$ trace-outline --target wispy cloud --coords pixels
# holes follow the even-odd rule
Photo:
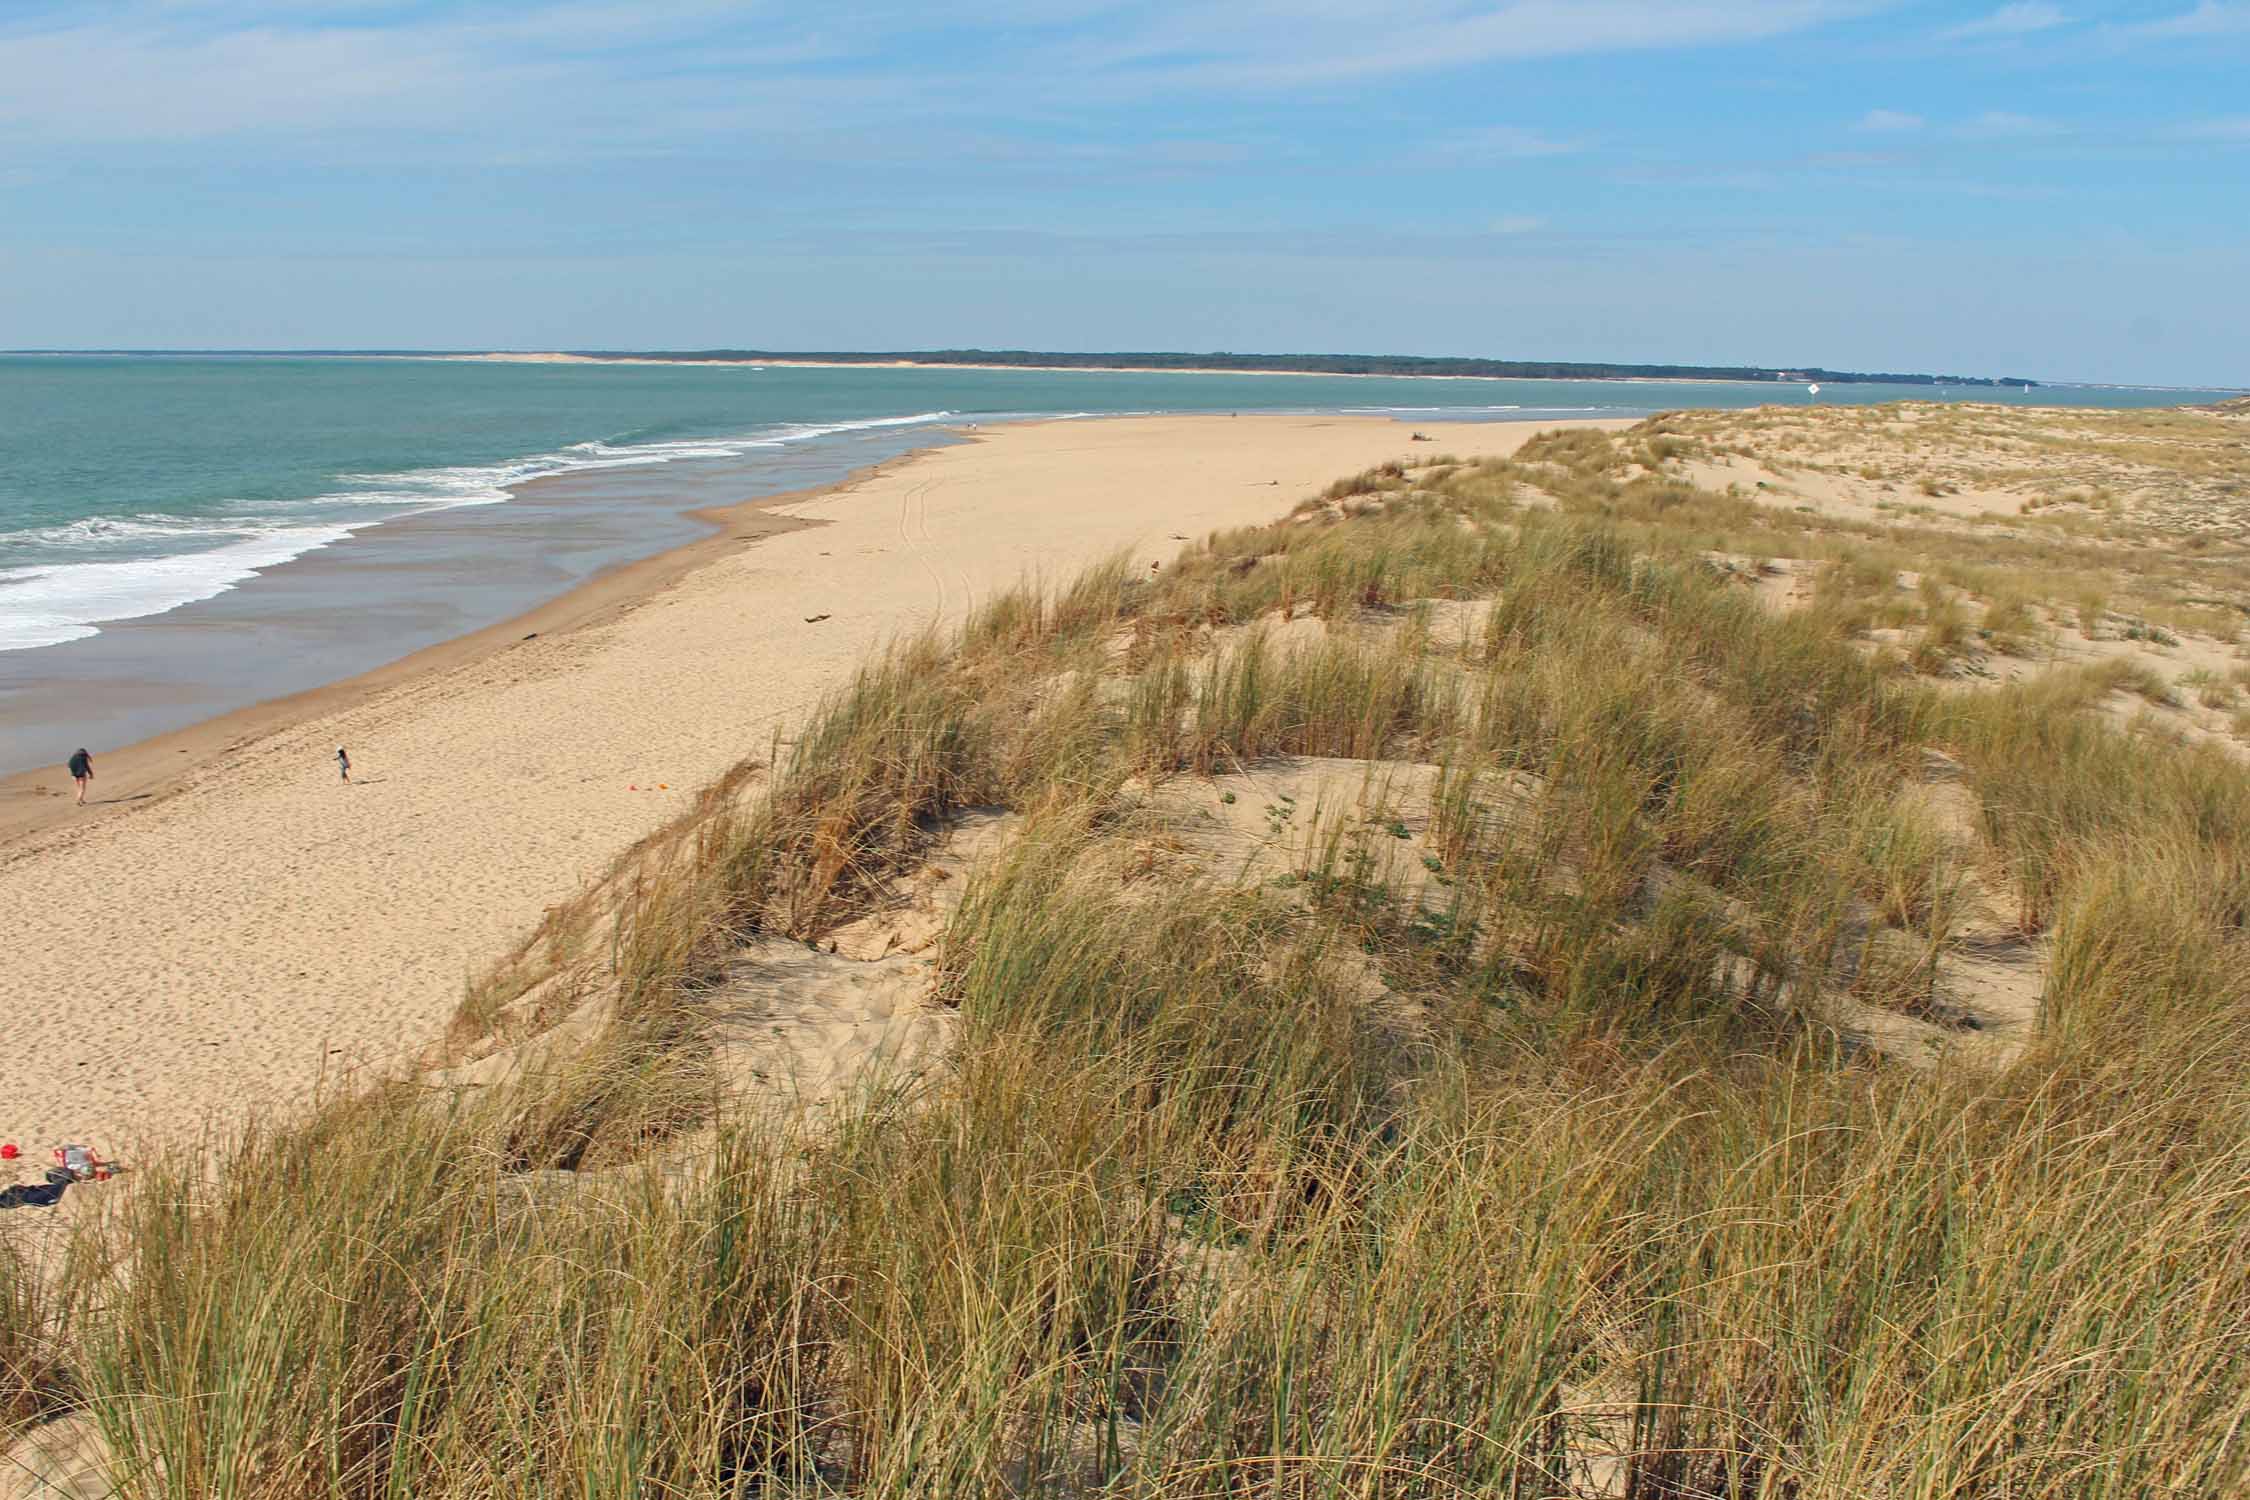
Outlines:
[[[229,136],[357,131],[400,137],[469,130],[486,139],[515,129],[540,141],[636,142],[817,120],[845,124],[1143,103],[1153,93],[1228,95],[1455,70],[1496,61],[1755,43],[1868,11],[1895,0],[1319,0],[1234,0],[1219,6],[1192,0],[997,0],[964,13],[900,0],[834,0],[819,8],[748,7],[735,0],[470,0],[447,7],[341,0],[114,0],[101,6],[40,8],[35,17],[0,2],[0,132],[47,142],[187,141]]]
[[[1472,166],[1566,155],[1582,149],[1577,143],[1555,139],[1535,129],[1510,125],[1495,125],[1451,133],[1432,141],[1422,154],[1424,160],[1435,165]]]
[[[2250,115],[2195,121],[2181,127],[2176,133],[2180,138],[2193,140],[2250,143]]]
[[[414,100],[429,118],[452,120],[466,116],[478,99],[537,68],[519,61],[493,70],[455,48],[425,46],[404,33],[334,26],[288,29],[257,26],[198,33],[160,24],[144,28],[96,24],[0,37],[0,123],[39,138],[91,141],[198,138],[259,129],[307,130],[400,123],[399,107]]]
[[[1959,124],[1954,132],[1963,138],[1975,140],[2036,139],[2063,135],[2066,129],[2058,122],[2045,118],[1998,110],[1989,110]]]
[[[1952,40],[1976,40],[2024,36],[2066,25],[2071,18],[2058,7],[2044,0],[2012,0],[1987,16],[1949,28],[1939,34],[1944,38]]]
[[[1856,130],[1873,133],[1899,133],[1917,131],[1923,128],[1925,121],[1921,115],[1887,109],[1870,109],[1856,124]]]
[[[2250,36],[2250,4],[2240,0],[2200,0],[2192,9],[2155,20],[2116,28],[2129,37],[2154,39]]]
[[[1913,153],[1876,151],[1827,151],[1810,153],[1800,160],[1806,168],[1849,171],[1890,169],[1910,164],[1919,158]]]
[[[1789,183],[1788,175],[1761,164],[1741,166],[1669,163],[1623,167],[1610,173],[1610,180],[1624,185],[1679,191],[1752,193],[1768,193],[1783,190]]]
[[[1168,4],[1152,24],[1109,44],[1102,62],[1138,83],[1188,87],[1284,88],[1350,79],[1454,69],[1499,60],[1683,48],[1764,40],[1879,8],[1880,0],[1501,0],[1329,0],[1311,7],[1294,0],[1235,0],[1226,5]]]

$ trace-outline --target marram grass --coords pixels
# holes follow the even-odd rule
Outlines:
[[[2203,1497],[2250,1491],[2250,798],[2239,763],[2095,718],[2091,678],[1943,695],[1856,650],[1838,610],[1772,616],[1663,519],[1715,503],[1613,476],[1610,440],[1571,436],[1505,465],[1441,465],[1361,476],[1289,524],[1213,537],[1152,585],[1115,566],[992,601],[956,639],[903,641],[822,711],[762,783],[745,778],[644,850],[619,891],[560,918],[469,998],[471,1029],[563,976],[611,997],[613,1030],[577,1063],[478,1094],[390,1086],[150,1167],[54,1296],[0,1257],[0,1420],[76,1410],[107,1435],[129,1496],[1082,1496]],[[874,1083],[829,1122],[711,1125],[697,999],[746,936],[815,940],[874,900],[963,806],[1023,813],[1005,858],[975,882],[942,947],[938,993],[963,1019],[949,1068],[913,1098]],[[1869,1059],[1821,1004],[1863,951],[1936,952],[1952,941],[1969,863],[1912,792],[1929,751],[1960,768],[1994,883],[2048,957],[2043,1024],[2013,1063],[1916,1069]],[[1421,900],[1368,847],[1389,832],[1325,820],[1281,881],[1198,880],[1146,792],[1301,754],[1435,766]],[[1470,634],[1438,640],[1413,611],[1423,599],[1492,601]],[[1520,503],[1532,482],[1567,501],[1559,515]]]

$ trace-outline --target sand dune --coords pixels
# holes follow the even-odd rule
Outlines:
[[[1334,477],[1398,456],[1510,451],[1541,424],[1428,426],[1435,443],[1411,444],[1407,426],[1369,418],[1188,417],[1045,423],[994,430],[785,508],[820,525],[746,544],[617,615],[412,678],[353,705],[280,728],[195,767],[179,795],[37,830],[0,849],[0,996],[14,1044],[0,1060],[0,1136],[38,1149],[67,1138],[122,1152],[257,1108],[287,1107],[349,1069],[393,1066],[444,1028],[467,978],[739,757],[762,750],[888,637],[936,618],[950,619],[1031,571],[1057,576],[1121,547],[1148,561],[1170,558],[1178,536],[1271,519]],[[356,783],[340,786],[330,757],[338,742],[352,746]]]

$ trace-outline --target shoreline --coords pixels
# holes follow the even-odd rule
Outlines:
[[[1070,374],[1198,375],[1363,380],[1440,381],[1486,381],[1503,383],[1709,385],[1791,389],[1804,382],[1712,376],[1556,376],[1297,370],[1264,368],[1107,365],[1040,365],[904,360],[828,360],[788,357],[745,359],[661,359],[638,355],[600,356],[562,351],[474,351],[438,352],[241,350],[0,350],[0,357],[65,358],[76,356],[343,359],[430,362],[755,369],[772,368],[983,371]],[[2205,391],[2200,387],[2087,386],[2096,389]],[[1935,384],[1900,388],[2021,390],[2025,388]],[[2028,389],[2082,388],[2069,382],[2043,382]],[[1821,382],[1845,387],[1894,383],[1828,380]]]
[[[81,810],[62,762],[0,774],[0,869],[24,855],[25,847],[43,835],[152,811],[187,789],[223,759],[317,717],[348,710],[394,688],[501,653],[530,639],[560,636],[620,617],[736,547],[826,522],[773,515],[779,508],[843,494],[943,447],[975,443],[990,434],[1067,420],[1079,424],[1132,420],[1209,419],[1216,413],[1032,415],[997,424],[939,423],[928,429],[933,440],[846,473],[829,482],[723,504],[682,506],[671,513],[706,528],[708,533],[604,568],[556,595],[480,627],[411,649],[394,659],[311,686],[263,697],[155,734],[94,750],[96,779]],[[507,487],[511,495],[527,498],[576,474],[539,475]],[[1377,422],[1406,430],[1402,418],[1368,413],[1322,413],[1312,419]],[[1540,426],[1573,425],[1586,418],[1538,419]],[[319,549],[277,566],[317,559]],[[613,363],[565,355],[569,362]]]
[[[447,1032],[467,984],[710,785],[770,751],[890,642],[926,629],[950,630],[982,603],[1030,579],[1063,580],[1107,556],[1164,564],[1196,536],[1274,520],[1339,477],[1389,461],[1505,453],[1557,424],[1620,428],[1626,421],[1424,424],[1433,444],[1413,444],[1408,425],[1375,416],[1193,416],[1020,423],[890,460],[834,486],[732,508],[728,531],[613,572],[537,612],[330,688],[199,726],[195,745],[161,741],[182,766],[147,770],[169,790],[133,799],[127,817],[81,815],[67,800],[0,855],[0,926],[18,937],[0,977],[0,1008],[58,1019],[61,1050],[25,1047],[0,1055],[0,1136],[86,1142],[112,1157],[292,1112],[325,1093],[409,1069]],[[98,757],[100,795],[134,794],[132,766]],[[331,753],[352,747],[352,782],[340,786]]]
[[[616,563],[543,602],[486,626],[422,647],[366,671],[236,708],[95,755],[96,781],[86,809],[102,808],[104,818],[129,816],[161,806],[220,758],[312,718],[357,706],[385,691],[504,651],[527,640],[568,634],[621,616],[735,547],[826,523],[766,514],[780,506],[811,500],[861,484],[932,449],[930,444],[858,469],[831,483],[722,505],[685,508],[678,515],[710,528],[709,533],[644,557]],[[59,765],[0,776],[0,868],[22,855],[21,845],[48,831],[90,821],[75,805],[67,772]],[[550,483],[556,476],[540,476],[511,488],[511,493]],[[107,793],[122,780],[131,782],[130,794],[117,801]]]
[[[1203,367],[1159,367],[1120,365],[1037,365],[897,360],[823,360],[788,357],[747,359],[660,359],[641,356],[598,356],[563,352],[497,351],[468,353],[337,356],[451,362],[568,365],[761,369],[765,368],[927,370],[1084,374],[1190,375],[1365,380],[1460,381],[1563,384],[1723,385],[1790,390],[1803,382],[1749,380],[1726,377],[1623,376],[1544,376],[1359,372]],[[1987,387],[1931,386],[1935,389],[1991,389]],[[1881,382],[1843,382],[1846,386]]]
[[[561,351],[392,351],[248,349],[244,350],[0,349],[0,358],[114,357],[336,359],[712,368],[915,369],[1005,372],[1260,376],[1373,380],[1487,381],[1568,384],[1687,384],[1789,389],[1806,382],[1717,376],[1558,376],[1290,370],[1265,368],[1104,365],[1034,365],[894,360],[814,360],[786,356],[754,359],[660,359],[637,355],[601,356]],[[1818,383],[1842,389],[1870,385],[1909,389],[2018,392],[2101,391],[2229,397],[2250,396],[2250,386],[2153,384],[2061,378],[2040,380],[2029,386],[1839,380],[1830,375]]]

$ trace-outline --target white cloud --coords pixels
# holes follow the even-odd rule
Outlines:
[[[0,0],[0,142],[179,142],[237,136],[364,135],[473,142],[497,158],[545,152],[654,150],[818,125],[868,127],[1142,104],[1155,95],[1301,89],[1520,59],[1750,43],[1872,10],[1898,0],[1232,0],[1220,6],[1201,0],[1004,0],[960,11],[901,0],[836,0],[818,9],[710,0],[467,0],[443,11],[358,0],[119,0],[97,7],[58,7],[30,20]]]
[[[1952,27],[1940,34],[1946,38],[1966,40],[2022,36],[2066,25],[2070,18],[2058,7],[2044,0],[2013,0],[1981,19]]]
[[[200,33],[162,25],[96,24],[0,38],[0,123],[36,138],[99,142],[210,137],[267,129],[291,131],[449,123],[470,118],[482,102],[539,70],[529,63],[478,57],[401,32],[348,27],[242,27]]]
[[[1900,133],[1920,130],[1925,124],[1923,117],[1910,113],[1879,108],[1869,110],[1857,123],[1855,128],[1864,132],[1883,133]]]
[[[1192,87],[1287,88],[1349,79],[1456,68],[1489,61],[1675,48],[1761,40],[1876,9],[1881,0],[1502,0],[1328,0],[1309,7],[1300,0],[1234,0],[1226,5],[1177,4],[1136,35],[1108,45],[1104,61],[1140,82]]]
[[[2183,127],[2177,133],[2180,137],[2193,140],[2250,143],[2250,115],[2197,121]]]
[[[2200,0],[2193,9],[2158,20],[2119,28],[2128,36],[2150,38],[2197,38],[2236,35],[2250,35],[2250,5],[2238,0]]]
[[[1490,233],[1503,236],[1514,236],[1534,233],[1546,227],[1547,221],[1541,216],[1517,214],[1502,216],[1490,222],[1487,227]]]

